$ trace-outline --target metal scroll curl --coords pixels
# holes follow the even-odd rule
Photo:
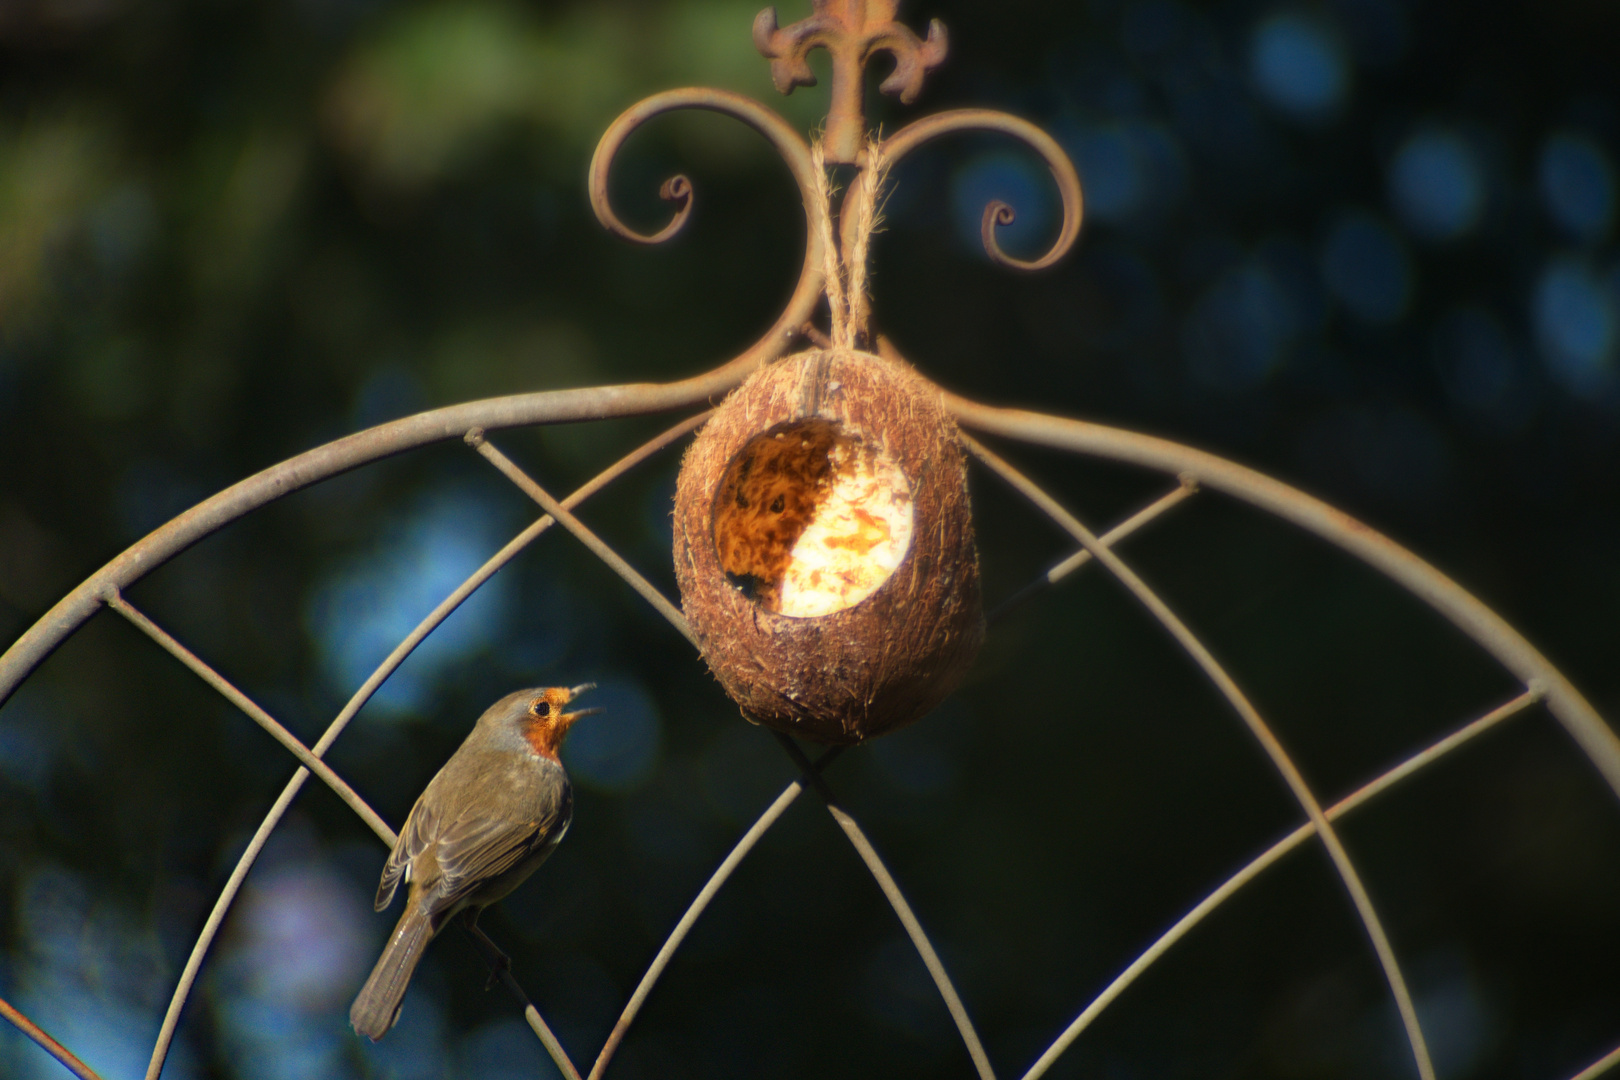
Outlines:
[[[666,91],[644,99],[621,114],[602,134],[587,173],[590,203],[600,223],[612,233],[634,243],[651,245],[665,242],[678,234],[689,220],[694,192],[689,178],[680,174],[670,177],[660,188],[660,197],[677,207],[666,226],[651,234],[637,232],[622,221],[612,207],[608,191],[608,178],[618,152],[629,136],[654,117],[678,110],[693,109],[717,112],[738,120],[767,138],[787,166],[799,190],[806,214],[805,256],[799,279],[781,316],[763,338],[725,367],[750,367],[778,356],[811,316],[823,292],[823,252],[818,232],[813,226],[817,183],[809,145],[780,115],[746,96],[715,88],[691,87]]]
[[[1045,253],[1030,261],[1006,255],[996,239],[996,229],[1011,224],[1015,218],[1014,208],[998,199],[986,204],[981,223],[981,235],[986,253],[992,261],[1006,268],[1029,271],[1050,267],[1066,255],[1076,241],[1083,215],[1083,202],[1079,176],[1061,145],[1032,123],[995,110],[965,109],[944,112],[912,122],[878,144],[880,154],[889,168],[921,145],[941,136],[959,132],[997,133],[1013,137],[1035,151],[1047,163],[1062,200],[1063,216],[1057,237]]]

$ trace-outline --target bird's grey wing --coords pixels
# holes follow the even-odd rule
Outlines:
[[[413,807],[397,837],[396,842],[382,873],[374,905],[374,910],[381,911],[389,905],[400,882],[411,880],[411,867],[416,858],[434,841],[439,822],[424,793]]]
[[[520,818],[471,818],[445,823],[438,834],[437,858],[441,877],[433,905],[434,909],[453,906],[486,882],[512,869],[549,839],[560,823],[555,809],[548,808],[545,812]]]

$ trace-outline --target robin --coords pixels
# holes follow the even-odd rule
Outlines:
[[[377,912],[389,906],[401,879],[409,885],[405,909],[370,976],[351,1007],[350,1020],[357,1033],[377,1041],[395,1024],[407,986],[427,944],[451,918],[465,911],[464,922],[498,962],[506,959],[475,925],[483,908],[507,896],[545,860],[567,832],[572,816],[572,789],[557,754],[573,722],[600,709],[563,712],[564,707],[595,684],[519,691],[502,698],[479,718],[472,732],[431,781],[412,808],[383,871],[375,901]]]

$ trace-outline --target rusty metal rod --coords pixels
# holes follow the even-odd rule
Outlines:
[[[0,705],[4,704],[24,678],[62,642],[101,607],[101,598],[110,586],[122,590],[215,531],[246,514],[281,497],[364,464],[436,442],[459,438],[475,426],[487,430],[651,414],[708,402],[736,385],[760,362],[783,351],[810,313],[813,303],[791,321],[792,328],[708,373],[675,383],[626,385],[545,392],[487,399],[437,409],[392,421],[326,444],[268,468],[224,490],[165,523],[99,569],[59,601],[0,656]]]
[[[311,773],[300,766],[266,814],[221,890],[197,939],[176,986],[156,1040],[146,1080],[158,1080],[185,1003],[209,949],[246,876],[271,835]],[[418,624],[359,688],[311,750],[315,757],[322,757],[373,693],[419,644],[471,594],[554,523],[549,514],[534,522],[482,565]],[[640,462],[700,426],[710,414],[706,411],[680,422],[618,460],[564,500],[564,505],[576,506]]]
[[[1189,475],[1184,475],[1177,487],[1146,506],[1098,538],[1104,546],[1112,547],[1183,502],[1197,491],[1196,480]],[[1092,557],[1088,550],[1081,548],[1049,569],[1043,574],[1002,601],[986,617],[987,623],[993,625],[1028,600],[1060,582],[1085,565]]]
[[[893,876],[855,819],[841,807],[827,782],[814,768],[792,737],[774,730],[773,735],[821,796],[830,815],[845,834],[892,907],[935,984],[949,1014],[955,1023],[980,1080],[995,1080],[995,1074],[972,1020],[942,961]]]
[[[82,1080],[101,1080],[98,1074],[20,1011],[0,997],[0,1017],[7,1021]]]
[[[1024,143],[1043,158],[1059,191],[1063,209],[1058,235],[1045,253],[1033,260],[1020,260],[1004,254],[996,239],[996,228],[1013,223],[1016,211],[1006,203],[995,199],[985,206],[981,222],[981,239],[986,252],[994,263],[1012,269],[1029,271],[1047,268],[1063,258],[1075,243],[1083,218],[1083,198],[1079,177],[1065,150],[1048,134],[1030,122],[996,110],[962,109],[943,112],[914,121],[881,142],[881,153],[891,168],[916,148],[936,138],[958,132],[993,133],[1009,136]]]
[[[1261,873],[1316,834],[1314,823],[1306,823],[1265,851],[1210,893],[1134,960],[1076,1018],[1030,1068],[1020,1080],[1038,1080],[1109,1005],[1199,923]],[[1542,699],[1538,690],[1530,690],[1489,712],[1396,766],[1325,810],[1329,821],[1336,821],[1395,784],[1412,775]]]
[[[801,778],[790,783],[744,834],[716,869],[673,929],[625,1006],[590,1072],[588,1080],[600,1080],[613,1056],[646,1000],[694,925],[741,862],[802,792],[805,781]],[[817,774],[842,752],[843,747],[832,747],[811,765]]]
[[[1325,816],[1318,799],[1274,731],[1212,652],[1149,586],[1066,509],[1016,469],[970,437],[964,436],[967,447],[988,467],[1077,540],[1124,585],[1178,643],[1232,707],[1266,753],[1315,828],[1346,889],[1382,967],[1407,1034],[1411,1052],[1421,1080],[1435,1080],[1432,1062],[1406,979],[1382,921],[1360,875],[1338,835]]]
[[[1088,422],[1020,410],[982,405],[948,393],[945,402],[960,423],[975,430],[1036,445],[1115,460],[1173,474],[1190,473],[1203,485],[1231,496],[1315,534],[1370,565],[1439,612],[1494,657],[1523,685],[1541,685],[1546,691],[1548,708],[1620,798],[1620,739],[1570,681],[1504,619],[1432,565],[1374,529],[1296,488],[1232,461],[1164,439]]]
[[[1620,1064],[1620,1045],[1607,1054],[1575,1075],[1571,1080],[1595,1080]]]
[[[294,755],[300,764],[321,779],[391,849],[398,836],[353,789],[327,765],[312,753],[289,731],[246,695],[121,596],[115,588],[106,596],[106,603],[254,721]]]
[[[475,429],[466,434],[465,441],[516,485],[538,503],[555,519],[628,584],[696,648],[698,643],[682,612],[615,551],[497,448],[488,442],[481,430]]]
[[[657,233],[643,234],[627,226],[612,208],[608,181],[617,155],[628,138],[643,125],[658,116],[681,110],[712,111],[738,120],[765,137],[787,166],[798,189],[806,220],[805,252],[798,281],[779,318],[755,344],[734,359],[698,379],[711,379],[723,384],[714,393],[724,392],[757,366],[780,355],[814,313],[822,297],[824,256],[819,235],[811,225],[816,204],[813,168],[806,139],[776,112],[741,94],[713,88],[691,87],[657,93],[628,108],[603,132],[592,158],[587,175],[588,196],[597,219],[609,232],[634,243],[650,245],[666,242],[682,231],[691,213],[694,194],[690,180],[683,175],[672,176],[661,186],[660,197],[676,205],[674,217]],[[477,423],[492,431],[497,425]]]

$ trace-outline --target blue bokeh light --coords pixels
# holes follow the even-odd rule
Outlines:
[[[1437,323],[1434,334],[1434,347],[1441,381],[1449,399],[1464,414],[1505,434],[1518,433],[1533,414],[1534,405],[1519,358],[1519,351],[1498,319],[1484,307],[1469,305],[1450,310]]]
[[[1076,148],[1076,162],[1087,199],[1087,209],[1090,215],[1105,220],[1117,220],[1130,215],[1140,200],[1144,182],[1140,168],[1122,131],[1115,127],[1096,130],[1082,136]]]
[[[362,983],[371,954],[370,916],[360,892],[322,860],[305,859],[268,868],[246,893],[211,987],[222,1042],[236,1074],[248,1080],[295,1080],[299,1077],[340,1075],[355,1040],[345,1021],[345,1004]]]
[[[34,798],[42,797],[53,770],[58,750],[58,736],[62,729],[60,720],[49,715],[50,710],[40,703],[41,694],[33,688],[41,684],[37,681],[25,685],[0,716],[0,781],[22,787]]]
[[[1466,1076],[1473,1074],[1481,1059],[1492,1046],[1500,1030],[1500,1019],[1494,1015],[1477,984],[1461,972],[1421,991],[1415,1004],[1421,1013],[1436,1068],[1441,1075]]]
[[[1330,229],[1321,256],[1323,277],[1331,293],[1359,320],[1376,325],[1386,325],[1398,321],[1408,309],[1414,285],[1411,261],[1397,234],[1379,218],[1365,211],[1351,211],[1340,216]]]
[[[351,1030],[347,1034],[349,1043],[357,1048],[368,1067],[364,1074],[377,1080],[441,1080],[446,1076],[478,1074],[455,1074],[451,1067],[451,1053],[447,1043],[445,1010],[439,997],[429,992],[432,987],[431,973],[419,971],[403,1005],[400,1022],[388,1034],[386,1038],[376,1043],[356,1038]]]
[[[998,152],[979,156],[965,163],[953,177],[951,188],[952,215],[961,242],[982,255],[981,225],[986,204],[997,199],[1013,208],[1016,216],[1013,223],[996,230],[997,243],[1007,252],[1018,257],[1028,257],[1046,241],[1056,207],[1057,195],[1047,170],[1025,155]]]
[[[585,718],[574,726],[565,745],[564,758],[572,778],[584,786],[615,793],[631,791],[647,779],[657,762],[661,746],[662,722],[656,702],[632,676],[601,679],[598,686],[581,704],[604,709],[600,715]]]
[[[1606,235],[1614,219],[1616,204],[1616,179],[1614,166],[1602,147],[1585,135],[1567,131],[1557,133],[1548,138],[1542,150],[1538,168],[1539,187],[1547,212],[1558,226],[1575,237],[1587,241],[1599,241]]]
[[[112,903],[93,900],[84,879],[69,871],[48,865],[38,867],[21,882],[17,894],[17,932],[28,949],[18,966],[11,991],[18,1008],[74,1052],[93,1069],[106,1076],[142,1075],[150,1056],[152,1033],[160,1020],[174,972],[167,969],[154,934],[143,928],[131,913]],[[29,1041],[19,1040],[9,1046],[0,1043],[0,1073],[28,1080],[55,1080],[62,1075],[62,1066]],[[183,1037],[175,1045],[164,1075],[184,1079],[195,1075],[194,1055]]]
[[[1089,128],[1067,141],[1082,181],[1087,219],[1121,224],[1160,219],[1183,197],[1187,186],[1186,165],[1178,142],[1173,134],[1160,125],[1132,121]]]
[[[1541,355],[1554,379],[1576,397],[1595,399],[1610,390],[1614,380],[1614,365],[1617,342],[1617,300],[1610,284],[1580,261],[1563,256],[1550,262],[1535,285],[1532,301],[1533,320]]]
[[[1250,63],[1251,78],[1261,95],[1274,106],[1299,119],[1317,121],[1333,117],[1345,104],[1349,95],[1350,73],[1346,54],[1335,33],[1315,17],[1297,12],[1284,12],[1267,17],[1255,26],[1251,42]]]
[[[537,1077],[548,1078],[560,1075],[542,1046],[525,1023],[515,1017],[483,1025],[469,1033],[459,1044],[460,1076],[480,1080],[532,1080]]]
[[[1437,1076],[1466,1077],[1482,1074],[1480,1067],[1501,1041],[1503,1027],[1490,999],[1463,954],[1447,950],[1423,956],[1414,963],[1411,976],[1414,1004],[1421,1019]],[[1393,1003],[1382,1002],[1369,1008],[1359,1020],[1361,1050],[1368,1056],[1364,1066],[1356,1075],[1390,1076],[1411,1070],[1410,1045]]]
[[[307,622],[328,677],[340,693],[352,693],[417,623],[504,543],[501,517],[489,504],[466,494],[431,496],[369,553],[331,575],[316,588],[307,605]],[[498,575],[483,586],[428,637],[378,691],[372,702],[386,713],[421,712],[431,705],[440,681],[452,665],[499,640],[511,606],[510,578]]]
[[[1191,378],[1200,385],[1230,392],[1248,391],[1262,383],[1281,365],[1302,323],[1285,289],[1262,262],[1252,258],[1224,272],[1196,304],[1185,325],[1183,342]]]
[[[19,1003],[22,1011],[102,1076],[143,1076],[151,1053],[151,1041],[156,1019],[144,1011],[132,1010],[126,1003],[85,996],[70,986],[49,983],[51,993],[59,995],[48,1001],[40,999],[37,991],[23,994]],[[0,1071],[16,1080],[60,1080],[65,1074],[63,1066],[27,1039],[17,1038],[13,1063]],[[196,1075],[190,1048],[183,1045],[174,1047],[162,1074],[167,1078],[189,1078]]]
[[[216,1010],[225,1058],[231,1064],[233,1074],[246,1080],[299,1080],[304,1077],[341,1075],[345,1071],[340,1068],[353,1035],[342,1031],[334,1015],[322,1018],[313,1018],[284,1004],[246,996],[225,999]]]
[[[1429,239],[1448,240],[1462,236],[1475,229],[1485,204],[1486,187],[1484,174],[1476,154],[1462,135],[1446,128],[1428,128],[1411,135],[1396,153],[1389,170],[1389,189],[1397,212],[1412,231]]]
[[[275,1001],[316,1011],[342,1004],[364,975],[371,945],[367,931],[371,919],[364,903],[344,879],[320,862],[282,866],[268,873],[248,892],[238,932],[242,935],[235,947],[249,972],[252,992]]]

